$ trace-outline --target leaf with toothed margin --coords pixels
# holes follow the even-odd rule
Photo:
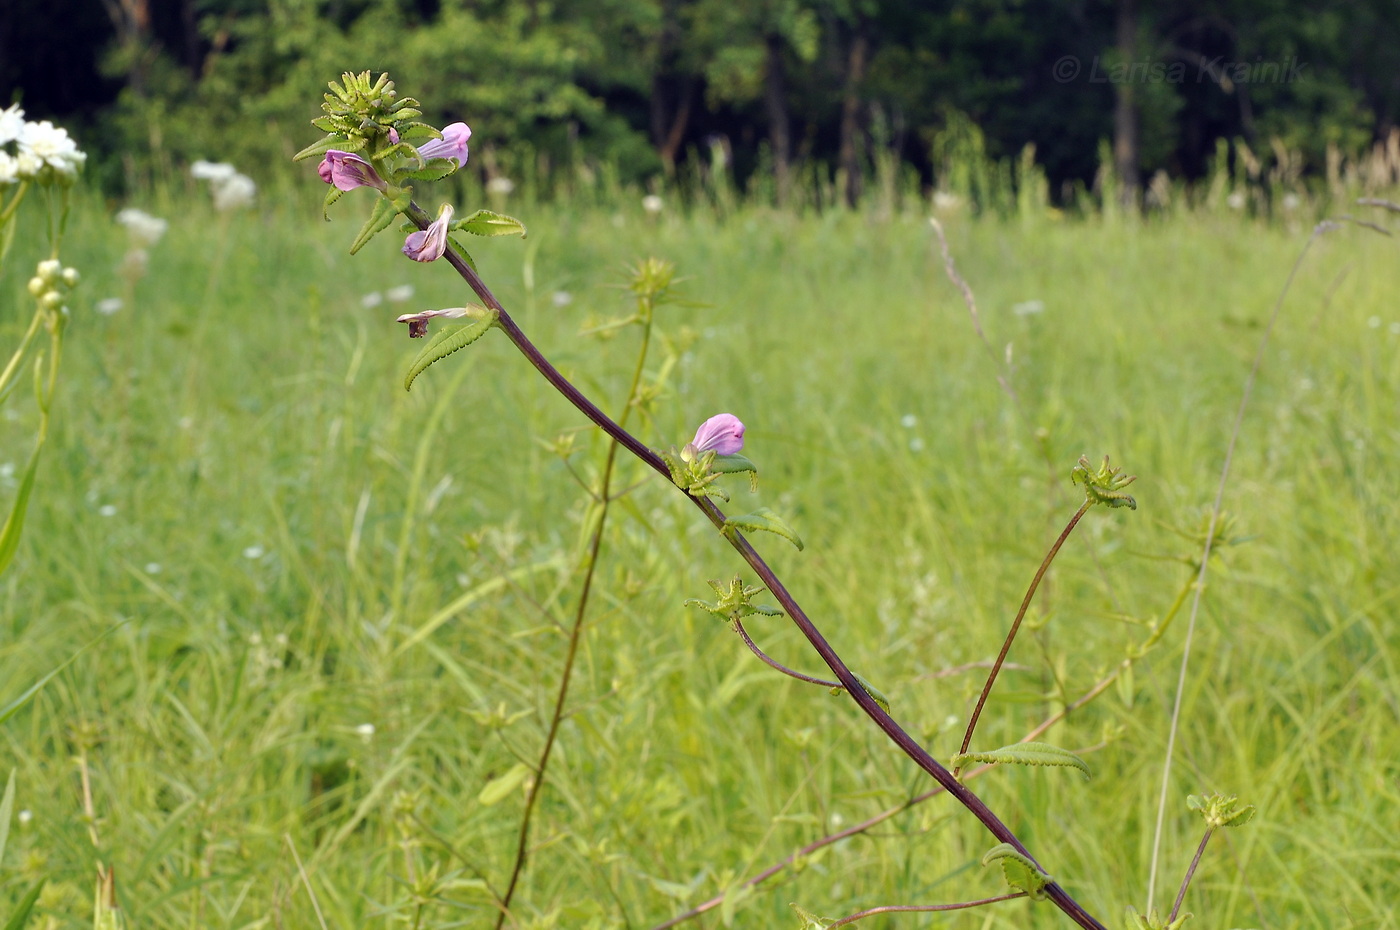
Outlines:
[[[405,380],[405,391],[411,390],[411,385],[418,376],[431,365],[438,361],[478,340],[495,324],[498,314],[492,310],[487,316],[466,326],[444,329],[436,334],[420,353],[411,366]]]
[[[359,232],[350,249],[350,254],[355,254],[377,234],[392,225],[397,214],[397,210],[391,201],[383,197],[378,197],[375,202],[375,206],[371,215]]]
[[[1080,771],[1087,779],[1091,777],[1091,771],[1085,762],[1072,752],[1047,743],[1035,742],[1023,742],[989,751],[976,751],[954,755],[952,762],[954,767],[963,768],[969,762],[979,762],[1001,764],[1013,764],[1037,766],[1056,766],[1071,767]]]
[[[794,902],[789,905],[797,914],[802,921],[800,930],[826,930],[835,919],[823,918],[814,914]]]
[[[721,529],[726,532],[734,529],[752,531],[761,531],[773,533],[787,539],[800,551],[804,549],[804,544],[790,525],[781,517],[769,508],[763,507],[750,513],[729,517],[725,521]]]
[[[1037,867],[1035,863],[1008,843],[1001,843],[989,850],[982,858],[981,863],[986,866],[995,861],[1000,861],[1006,882],[1009,886],[1025,892],[1033,900],[1044,900],[1046,896],[1044,889],[1053,879]]]
[[[452,224],[453,230],[461,230],[474,235],[489,237],[518,234],[524,239],[527,234],[526,226],[519,220],[510,216],[486,210],[478,210],[469,216]]]

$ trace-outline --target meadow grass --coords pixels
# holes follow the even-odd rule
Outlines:
[[[407,263],[387,235],[352,259],[352,209],[328,225],[302,203],[220,218],[199,201],[158,201],[172,223],[131,306],[100,317],[125,242],[103,203],[82,203],[63,256],[86,275],[70,334],[51,441],[20,556],[0,581],[0,705],[106,632],[1,730],[0,779],[16,767],[20,810],[0,872],[0,901],[15,902],[38,876],[50,876],[38,927],[87,924],[94,862],[115,863],[120,900],[133,927],[314,927],[319,919],[291,851],[295,847],[328,926],[483,926],[495,919],[485,892],[507,878],[524,788],[483,800],[486,785],[538,752],[565,646],[560,627],[578,593],[584,493],[540,443],[584,424],[494,333],[402,389],[415,345],[391,319],[399,312],[462,304],[465,288],[445,268]],[[1186,584],[1241,388],[1264,323],[1307,233],[1204,212],[1140,222],[946,220],[958,267],[976,291],[990,342],[1011,361],[1024,417],[1001,391],[920,215],[790,215],[750,208],[651,217],[629,206],[532,211],[530,239],[474,243],[481,274],[551,358],[607,409],[624,394],[635,338],[579,337],[592,322],[628,312],[625,266],[649,254],[677,262],[691,306],[658,314],[678,357],[667,390],[636,429],[653,448],[682,444],[705,416],[730,410],[749,424],[745,452],[762,470],[758,496],[732,481],[737,506],[770,505],[794,523],[808,548],[755,540],[850,664],[889,695],[894,715],[945,758],[955,751],[982,672],[940,673],[992,657],[1046,546],[1081,500],[1067,478],[1077,456],[1109,454],[1137,476],[1138,512],[1092,512],[1061,554],[1034,619],[1049,621],[1017,642],[974,745],[1007,744],[1111,670]],[[1400,336],[1394,242],[1350,227],[1323,238],[1298,274],[1247,414],[1225,503],[1241,545],[1226,547],[1209,580],[1185,702],[1161,885],[1166,905],[1201,833],[1184,795],[1219,790],[1260,806],[1253,824],[1214,839],[1186,905],[1213,927],[1394,927],[1400,870],[1400,657],[1397,652]],[[930,787],[846,700],[772,674],[716,619],[681,605],[743,567],[676,491],[628,461],[617,483],[636,487],[611,521],[570,707],[532,834],[533,855],[516,911],[527,926],[649,928],[818,838]],[[998,770],[973,785],[1077,899],[1108,923],[1142,899],[1182,630],[1175,628],[1120,687],[1056,726],[1047,739],[1091,752],[1092,782],[1061,770]],[[946,797],[923,804],[763,885],[733,917],[735,926],[796,926],[789,900],[831,917],[878,904],[950,902],[1001,893],[1000,875],[976,864],[992,840]],[[1053,927],[1065,922],[1050,906],[1016,902],[956,915],[879,917],[867,926]],[[9,499],[33,414],[17,396],[0,423],[0,495]],[[812,673],[823,669],[786,620],[754,620],[748,627],[769,654]],[[25,310],[23,272],[0,278],[0,345],[12,342]],[[361,297],[406,283],[417,290],[410,303],[364,308]],[[575,468],[596,470],[605,446],[585,431]],[[31,268],[39,245],[17,243],[9,268]],[[84,771],[96,820],[84,817]]]

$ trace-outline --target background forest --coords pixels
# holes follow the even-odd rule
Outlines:
[[[744,189],[757,178],[762,193],[782,200],[798,184],[808,196],[823,179],[853,203],[881,160],[911,168],[927,187],[967,154],[1014,160],[1031,144],[1055,202],[1072,202],[1078,185],[1093,191],[1100,167],[1111,162],[1127,198],[1159,179],[1195,181],[1208,174],[1220,140],[1239,140],[1235,160],[1264,162],[1285,182],[1332,168],[1387,137],[1400,119],[1400,19],[1391,0],[1160,2],[1149,0],[571,0],[92,0],[80,3],[10,0],[0,26],[0,101],[20,100],[31,118],[59,118],[81,138],[94,159],[88,173],[110,191],[160,178],[198,158],[232,161],[265,183],[307,139],[304,102],[343,70],[387,70],[433,105],[432,120],[466,119],[476,132],[474,170],[527,183],[571,183],[602,170],[626,182],[656,182],[680,171],[730,170]]]

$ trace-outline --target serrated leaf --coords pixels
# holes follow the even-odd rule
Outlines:
[[[955,768],[964,768],[968,762],[1071,767],[1080,770],[1086,778],[1091,778],[1091,771],[1085,762],[1072,752],[1050,744],[1035,742],[1024,742],[989,751],[977,751],[955,755],[952,761]]]
[[[727,455],[716,455],[711,467],[711,471],[726,474],[746,472],[757,472],[757,468],[751,461],[741,454],[736,453]]]
[[[884,713],[889,713],[889,698],[885,697],[885,692],[870,683],[862,676],[851,672],[855,679],[876,704]],[[839,695],[845,688],[832,688],[833,695]]]
[[[982,858],[981,862],[984,867],[995,861],[1000,863],[1005,880],[1009,886],[1024,891],[1034,900],[1045,900],[1044,888],[1052,881],[1051,877],[1039,869],[1031,860],[1008,843],[1001,843],[989,850]]]
[[[452,228],[461,230],[477,236],[498,236],[518,234],[523,238],[528,234],[523,222],[510,216],[487,210],[478,210],[469,216],[452,224]]]
[[[430,159],[420,168],[396,172],[395,180],[409,179],[425,181],[437,181],[452,174],[457,168],[457,163],[453,158],[440,157]]]
[[[477,801],[484,806],[491,806],[503,800],[518,788],[530,774],[530,768],[523,763],[518,763],[505,773],[487,782],[478,795]]]
[[[3,574],[15,555],[24,526],[29,501],[35,482],[42,445],[42,439],[36,444],[22,478],[10,512],[3,527],[0,531],[0,574]]]
[[[763,507],[750,513],[729,517],[723,524],[722,530],[737,529],[751,531],[762,531],[776,534],[788,540],[800,551],[804,549],[804,544],[791,526],[782,518],[769,508]]]
[[[392,224],[397,213],[395,206],[387,199],[383,197],[378,197],[371,215],[359,232],[350,249],[350,254],[355,254],[376,235]]]
[[[825,930],[835,920],[830,918],[822,918],[812,913],[794,902],[789,905],[797,914],[802,921],[801,930]]]
[[[466,326],[443,329],[436,334],[423,349],[412,364],[405,380],[405,391],[411,390],[412,382],[427,368],[438,361],[478,340],[495,324],[498,314],[493,311],[491,314]]]
[[[343,137],[333,132],[317,142],[307,146],[293,156],[293,161],[301,161],[319,155],[323,155],[329,150],[339,148],[347,140]],[[329,125],[325,126],[317,125],[317,127],[329,132]],[[320,119],[312,123],[321,123]]]
[[[9,919],[5,924],[3,930],[20,930],[25,924],[44,886],[46,879],[40,879],[21,900]]]

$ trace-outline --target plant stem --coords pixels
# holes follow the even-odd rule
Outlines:
[[[968,724],[959,750],[960,754],[967,752],[979,718],[991,690],[1035,594],[1051,563],[1078,523],[1093,505],[1093,500],[1086,499],[1051,546],[1030,584],[1021,605],[988,676]]]
[[[848,925],[865,918],[883,913],[949,911],[973,908],[1003,901],[1026,897],[1025,892],[1016,892],[1009,894],[966,902],[942,905],[889,905],[877,907],[846,916],[828,925],[826,930],[831,930]]]
[[[763,662],[783,674],[804,682],[829,688],[844,688],[840,682],[820,679],[798,672],[783,665],[770,657],[759,648],[747,632],[740,620],[734,619],[733,623],[735,631],[739,633],[750,650]]]
[[[907,732],[866,692],[852,672],[748,540],[740,532],[723,533],[725,515],[709,498],[689,496],[693,504],[698,507],[744,559],[839,680],[856,704],[898,747],[974,815],[992,835],[1035,862],[1034,857],[1002,821]],[[462,256],[449,247],[444,256],[488,308],[498,311],[498,325],[522,354],[564,397],[621,445],[670,481],[669,470],[662,458],[613,421],[567,380],[540,352],[514,322],[499,301]],[[1051,882],[1044,889],[1051,901],[1080,926],[1090,930],[1107,930],[1059,885]],[[412,203],[406,215],[420,229],[426,229],[432,220],[421,208]]]
[[[515,859],[506,892],[500,900],[500,908],[495,926],[499,930],[509,914],[509,908],[527,860],[529,828],[535,806],[545,784],[547,767],[565,712],[565,707],[601,548],[608,511],[612,500],[611,493],[619,442],[611,437],[597,493],[589,491],[594,498],[597,516],[585,561],[584,578],[569,634],[569,642],[549,728],[535,770],[535,779],[528,794],[519,829]],[[652,308],[648,305],[641,316],[643,333],[636,364],[617,427],[624,428],[637,397],[651,340]]]
[[[1208,842],[1214,831],[1214,827],[1208,827],[1186,872],[1168,919],[1168,925],[1177,918],[1187,890],[1205,850]]]

